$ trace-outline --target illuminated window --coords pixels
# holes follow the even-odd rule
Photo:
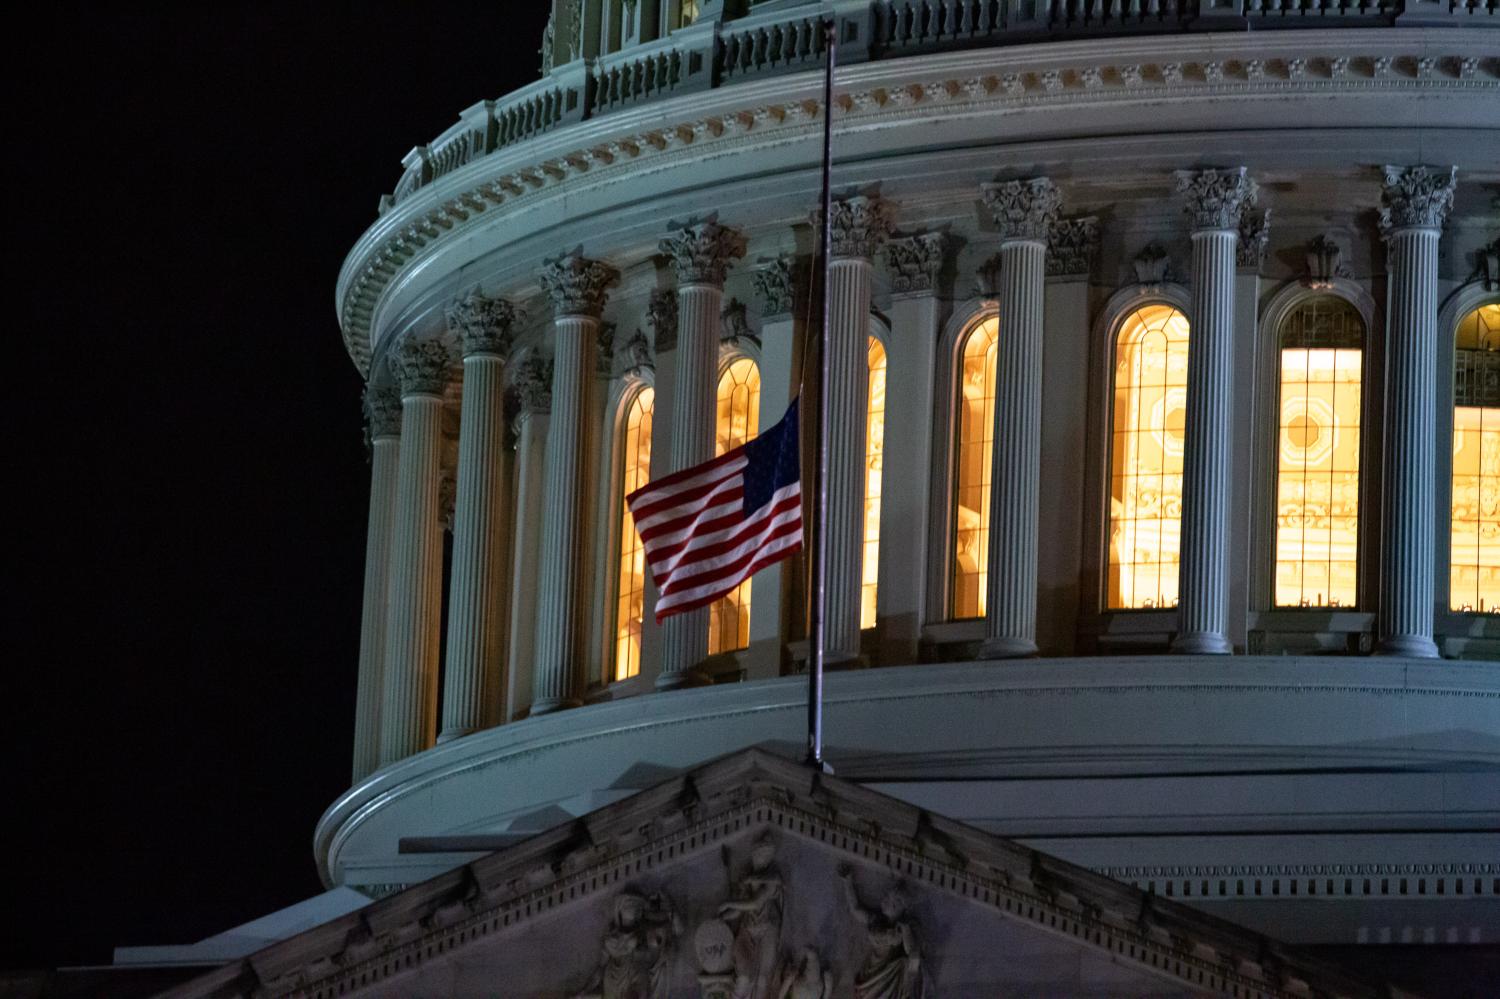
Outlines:
[[[1110,526],[1106,601],[1109,608],[1169,608],[1177,605],[1189,327],[1186,316],[1168,304],[1151,304],[1134,311],[1123,323],[1116,338],[1111,428]]]
[[[975,327],[964,342],[960,367],[956,451],[956,468],[951,616],[956,619],[982,617],[985,613],[987,556],[998,333],[998,318],[990,317]]]
[[[646,386],[637,392],[629,405],[622,434],[621,450],[622,482],[620,512],[620,530],[617,597],[615,620],[615,646],[613,680],[620,681],[639,674],[646,581],[644,547],[623,497],[649,482],[654,389]]]
[[[1500,301],[1482,306],[1464,316],[1458,327],[1456,345],[1450,564],[1450,605],[1455,612],[1500,613]]]
[[[1274,604],[1283,607],[1354,607],[1357,601],[1357,569],[1364,322],[1353,305],[1331,295],[1305,301],[1286,318],[1281,330]]]
[[[699,16],[700,10],[700,5],[699,0],[681,0],[681,25],[684,26],[694,23]]]
[[[732,362],[720,378],[717,393],[716,456],[753,439],[757,435],[760,388],[760,374],[755,362],[746,357]],[[748,647],[751,607],[751,580],[746,580],[730,594],[710,605],[709,655]]]
[[[868,347],[868,392],[866,470],[861,595],[861,628],[875,627],[878,578],[878,565],[886,394],[887,360],[885,349],[879,340],[871,336]]]

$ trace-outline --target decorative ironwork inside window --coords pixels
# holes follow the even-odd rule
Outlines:
[[[962,349],[958,383],[954,510],[951,615],[954,619],[983,617],[986,610],[986,573],[989,532],[990,492],[996,387],[996,367],[999,318],[991,317],[976,325],[968,334]]]
[[[617,600],[615,619],[615,648],[613,676],[616,682],[639,674],[644,610],[646,572],[644,546],[623,498],[649,482],[654,389],[644,386],[630,401],[624,425],[621,446],[622,462]]]
[[[1306,300],[1288,315],[1281,327],[1274,605],[1284,607],[1355,607],[1358,589],[1358,545],[1364,321],[1356,309],[1343,299],[1329,295]]]
[[[884,346],[876,337],[870,336],[868,347],[868,372],[867,437],[861,592],[861,628],[875,627],[876,622],[879,542],[882,487],[887,371],[887,356]]]
[[[1182,312],[1165,303],[1140,307],[1124,320],[1116,337],[1111,425],[1110,531],[1105,605],[1111,609],[1171,608],[1177,605],[1182,507],[1182,479],[1185,436],[1189,325]]]
[[[741,358],[731,363],[721,376],[717,390],[716,457],[754,438],[758,431],[761,377],[757,365],[750,358]],[[710,605],[709,655],[748,647],[751,607],[751,581],[747,580],[727,596]]]
[[[1483,305],[1464,316],[1457,328],[1456,346],[1450,553],[1450,606],[1453,611],[1500,614],[1500,302]]]

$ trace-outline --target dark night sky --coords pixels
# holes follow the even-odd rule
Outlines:
[[[310,842],[317,816],[348,785],[368,482],[358,405],[361,383],[338,338],[333,296],[338,266],[398,177],[400,156],[445,129],[463,108],[534,79],[545,0],[470,3],[194,5],[136,11],[43,4],[49,23],[11,24],[7,59],[8,161],[23,177],[10,185],[6,278],[10,532],[1,725],[7,779],[0,796],[7,845],[0,969],[107,962],[113,945],[191,942],[319,891]]]

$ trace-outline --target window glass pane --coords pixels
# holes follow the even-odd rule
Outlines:
[[[1106,595],[1108,608],[1175,608],[1177,600],[1189,328],[1184,314],[1167,304],[1153,304],[1134,311],[1123,323],[1116,340],[1111,434],[1110,527]]]
[[[623,430],[622,451],[622,484],[620,510],[621,517],[615,625],[614,681],[623,680],[639,674],[646,576],[643,544],[623,498],[649,481],[654,389],[647,387],[640,390],[630,403]]]
[[[991,317],[972,329],[962,350],[958,382],[952,596],[951,616],[956,619],[982,617],[985,612],[985,586],[988,537],[998,331],[998,318]]]
[[[868,348],[868,394],[866,472],[861,594],[861,628],[875,627],[876,622],[879,536],[881,504],[886,391],[887,361],[885,349],[879,340],[871,336]]]
[[[1450,554],[1450,607],[1457,612],[1497,613],[1500,606],[1500,302],[1481,306],[1461,319],[1457,333],[1456,349]]]
[[[750,440],[757,435],[760,391],[760,374],[753,360],[742,358],[733,362],[721,376],[717,392],[716,457]],[[716,654],[748,646],[751,605],[751,580],[746,580],[730,594],[710,605],[709,654]]]

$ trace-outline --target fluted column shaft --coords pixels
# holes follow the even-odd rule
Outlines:
[[[717,375],[722,286],[702,281],[678,287],[678,333],[669,456],[673,472],[713,459],[715,450]],[[662,623],[663,647],[661,666],[655,685],[668,690],[698,682],[693,671],[707,655],[710,609],[706,607],[670,616]]]
[[[1004,241],[1001,250],[1001,287],[991,479],[991,509],[986,584],[986,637],[981,651],[985,659],[1036,655],[1037,574],[1042,420],[1041,403],[1046,247],[1045,238]]]
[[[505,361],[497,354],[482,350],[465,356],[454,524],[454,535],[442,721],[439,743],[483,729],[494,686],[501,682],[494,669],[502,636],[501,566],[496,556],[502,513],[501,455],[505,440],[502,388]]]
[[[829,429],[826,464],[828,499],[826,534],[825,658],[828,663],[856,660],[861,656],[861,603],[868,392],[868,341],[874,264],[866,257],[835,258],[829,267],[829,328],[825,346],[828,351],[826,394]]]
[[[1436,398],[1438,248],[1441,230],[1452,204],[1456,171],[1420,167],[1385,167],[1382,219],[1389,254],[1386,360],[1384,492],[1378,652],[1417,657],[1435,657],[1440,653],[1433,639]]]
[[[420,752],[432,745],[436,716],[441,617],[443,549],[439,497],[442,434],[443,384],[436,357],[413,360],[409,355],[402,383],[402,440],[398,466],[388,616],[385,641],[386,667],[382,696],[380,762],[382,766]],[[416,368],[430,369],[418,375]]]
[[[370,401],[371,479],[356,705],[353,781],[357,783],[376,769],[380,760],[380,713],[385,660],[384,649],[395,502],[400,448],[400,398],[394,390],[375,390]]]

